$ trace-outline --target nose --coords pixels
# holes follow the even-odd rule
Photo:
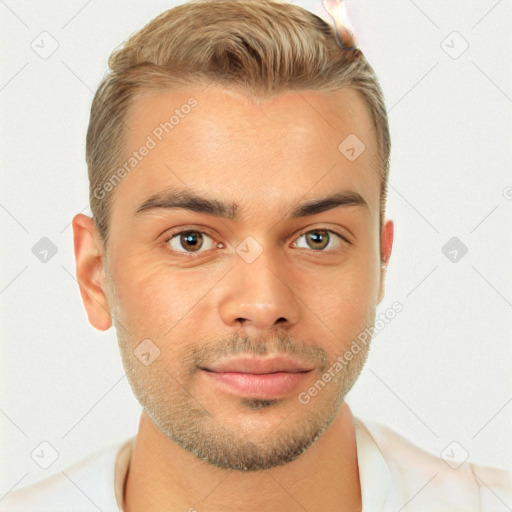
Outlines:
[[[236,254],[234,258],[234,267],[221,283],[220,290],[221,297],[218,303],[220,317],[226,326],[243,328],[247,336],[257,336],[267,334],[269,330],[280,328],[288,329],[297,323],[300,317],[300,302],[286,276],[285,262],[279,260],[278,256],[267,249],[263,251],[257,259],[249,263]]]

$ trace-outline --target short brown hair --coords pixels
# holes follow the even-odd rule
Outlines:
[[[314,14],[298,6],[275,0],[192,0],[162,13],[133,35],[118,49],[113,52],[108,61],[110,69],[100,84],[92,103],[86,146],[86,159],[88,167],[90,207],[101,238],[107,245],[112,194],[97,194],[120,163],[125,122],[128,110],[140,94],[152,90],[169,90],[213,82],[239,90],[254,98],[266,98],[282,92],[298,90],[334,91],[345,87],[356,90],[369,108],[375,127],[379,156],[378,172],[381,180],[380,203],[380,223],[381,229],[386,204],[390,151],[390,136],[383,94],[375,73],[360,49],[346,49],[338,43],[333,27]]]

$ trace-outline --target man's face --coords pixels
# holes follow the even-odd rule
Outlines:
[[[149,136],[156,144],[114,190],[105,289],[129,382],[144,411],[161,431],[187,450],[219,467],[255,470],[285,464],[307,449],[333,420],[346,394],[359,375],[367,355],[367,345],[306,404],[298,400],[299,393],[307,391],[366,328],[373,325],[382,285],[379,245],[379,182],[376,140],[368,110],[354,91],[285,93],[258,104],[211,84],[208,88],[174,92],[160,92],[138,99],[127,120],[126,158],[146,144]],[[177,207],[140,208],[151,196],[179,191],[227,205],[223,216]],[[360,195],[366,204],[331,205],[299,215],[298,207],[313,204],[335,194]],[[367,147],[353,162],[338,150],[338,144],[354,133]],[[168,133],[154,130],[192,97],[198,102]],[[258,368],[267,375],[254,376],[251,362],[264,358],[274,366]]]

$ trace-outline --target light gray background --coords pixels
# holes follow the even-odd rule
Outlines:
[[[511,367],[512,295],[510,262],[512,197],[511,154],[512,135],[511,0],[450,1],[442,0],[347,0],[347,21],[354,29],[359,44],[379,76],[387,102],[392,141],[392,152],[388,216],[395,221],[396,235],[381,312],[398,300],[405,308],[374,340],[368,363],[348,400],[355,414],[386,424],[437,456],[455,440],[455,456],[464,456],[461,446],[476,463],[512,469],[512,414]],[[0,493],[31,483],[110,443],[135,434],[140,410],[125,378],[113,329],[99,333],[88,324],[75,280],[71,219],[76,212],[90,214],[84,152],[90,104],[111,50],[156,15],[178,3],[167,1],[65,1],[39,2],[0,0],[1,44],[0,99],[0,135],[2,271],[0,277],[1,322]],[[45,471],[29,455],[44,440],[56,448],[59,458]],[[455,264],[440,250],[454,236],[468,247],[468,252]],[[48,237],[59,251],[44,264],[31,251],[42,237]],[[58,42],[58,50],[45,60],[31,48],[31,43],[47,50],[52,44],[44,30]],[[294,1],[329,20],[319,1]],[[464,42],[451,32],[457,31],[470,47],[456,59]]]

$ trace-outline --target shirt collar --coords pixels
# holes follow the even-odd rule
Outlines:
[[[123,512],[124,490],[130,461],[134,442],[136,435],[126,441],[121,447],[117,456],[114,471],[114,489],[116,502],[119,512]]]
[[[388,496],[391,485],[391,473],[387,464],[377,444],[361,419],[353,417],[356,436],[357,454],[361,492],[362,504],[362,512],[371,512],[377,510],[384,510],[384,505]]]

